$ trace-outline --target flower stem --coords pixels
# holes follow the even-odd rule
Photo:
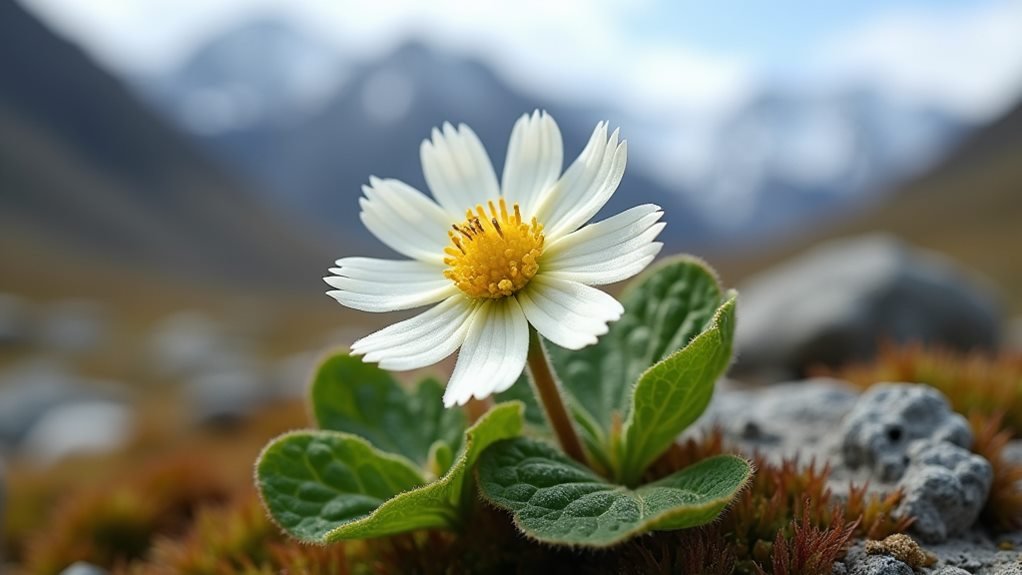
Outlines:
[[[528,368],[535,393],[539,399],[542,406],[564,452],[571,457],[581,463],[588,465],[587,459],[581,442],[576,432],[563,401],[556,381],[551,370],[539,336],[535,329],[530,326],[530,336],[528,356]]]

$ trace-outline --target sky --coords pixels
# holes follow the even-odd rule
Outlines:
[[[740,104],[759,85],[784,83],[825,87],[864,81],[883,87],[894,95],[924,101],[980,123],[994,117],[1014,103],[1022,91],[1022,0],[858,0],[845,2],[809,0],[630,0],[520,0],[515,2],[384,0],[369,2],[350,0],[89,0],[21,0],[25,4],[112,69],[125,74],[157,74],[181,63],[199,44],[226,28],[266,14],[279,15],[335,45],[346,58],[365,58],[378,54],[411,37],[483,57],[510,81],[544,94],[612,104],[657,121],[672,121],[669,116],[714,117]]]

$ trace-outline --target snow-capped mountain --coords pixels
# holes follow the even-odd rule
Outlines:
[[[323,42],[303,34],[283,21],[264,17],[233,30],[200,47],[182,66],[167,76],[139,82],[139,86],[171,119],[191,132],[210,136],[265,124],[275,125],[291,123],[312,112],[334,94],[345,77],[345,67],[335,49]]]
[[[685,125],[629,131],[630,119],[618,111],[521,92],[479,60],[412,42],[370,61],[351,61],[279,22],[263,21],[230,31],[202,48],[174,75],[146,83],[148,98],[222,160],[255,182],[284,208],[293,209],[329,229],[343,228],[347,238],[362,232],[352,206],[369,174],[404,179],[425,189],[418,163],[418,145],[432,127],[446,120],[468,122],[482,138],[499,169],[510,127],[517,116],[536,107],[550,109],[561,125],[569,158],[580,150],[597,119],[624,126],[633,158],[614,209],[650,200],[669,209],[665,239],[674,248],[741,243],[798,228],[803,221],[847,209],[873,197],[934,162],[972,128],[950,114],[890,98],[870,86],[820,93],[766,88],[693,140],[704,162],[694,165],[671,156],[672,146],[690,135]],[[212,120],[196,114],[195,109],[219,110]]]
[[[784,230],[803,219],[875,197],[906,178],[916,175],[941,158],[971,128],[947,113],[887,97],[877,90],[859,89],[815,94],[778,90],[765,91],[720,122],[707,141],[706,164],[686,178],[690,189],[699,191],[691,197],[717,229],[741,229],[753,226],[765,231]]]

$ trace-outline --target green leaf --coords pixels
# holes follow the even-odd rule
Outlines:
[[[650,530],[670,530],[698,526],[712,521],[744,486],[752,473],[748,462],[736,456],[724,455],[707,459],[654,483],[631,489],[610,483],[546,443],[526,438],[515,438],[498,443],[484,453],[478,465],[479,486],[483,497],[498,507],[511,511],[516,525],[528,536],[547,543],[600,547],[610,546]]]
[[[286,434],[272,441],[264,450],[257,463],[256,472],[257,485],[269,513],[279,525],[298,539],[317,542],[338,525],[366,516],[395,495],[422,485],[425,481],[417,469],[405,458],[381,452],[360,437],[333,431],[300,431]]]
[[[628,485],[635,484],[649,465],[656,459],[676,440],[678,436],[704,412],[712,396],[715,383],[727,368],[731,360],[735,321],[736,294],[731,292],[728,299],[715,313],[709,326],[686,346],[650,368],[641,375],[634,391],[629,416],[624,425],[617,479]]]
[[[621,319],[611,325],[608,333],[600,338],[597,344],[577,351],[571,351],[548,344],[546,348],[556,373],[570,397],[570,402],[583,439],[593,456],[610,466],[614,450],[611,445],[615,433],[629,414],[632,390],[641,374],[654,364],[686,345],[705,328],[721,302],[722,292],[714,271],[699,259],[687,255],[667,260],[648,270],[631,283],[620,298],[625,309]]]
[[[435,379],[426,379],[410,394],[385,371],[356,357],[338,354],[324,360],[315,374],[311,390],[312,410],[319,428],[350,433],[364,437],[379,449],[403,455],[421,466],[427,465],[430,449],[434,442],[442,440],[455,450],[460,445],[466,422],[464,412],[458,409],[444,409],[442,401],[443,385]]]
[[[460,527],[466,505],[472,500],[474,492],[467,483],[472,479],[471,471],[483,450],[498,441],[518,436],[521,431],[523,420],[523,407],[519,402],[500,404],[491,409],[465,433],[465,446],[447,474],[437,481],[400,494],[385,502],[368,516],[345,524],[339,525],[323,538],[328,542],[349,539],[358,539],[385,536],[417,529],[439,527],[456,529]]]
[[[256,465],[257,484],[267,509],[277,523],[296,538],[316,543],[385,536],[425,528],[458,528],[473,492],[467,483],[471,478],[470,472],[483,449],[497,441],[516,436],[521,432],[523,406],[519,403],[505,403],[492,408],[466,432],[462,451],[441,479],[428,484],[406,458],[380,452],[359,437],[332,431],[299,432],[285,435],[269,444]]]

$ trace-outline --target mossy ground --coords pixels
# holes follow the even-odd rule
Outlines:
[[[527,573],[540,572],[615,573],[725,573],[826,574],[851,542],[859,538],[877,539],[906,530],[912,519],[893,515],[899,493],[880,499],[857,485],[846,499],[833,498],[827,488],[829,469],[825,463],[788,461],[775,465],[757,458],[755,479],[718,521],[708,527],[647,535],[606,551],[560,549],[530,542],[516,532],[505,514],[478,504],[463,533],[424,531],[402,536],[321,547],[302,545],[286,537],[269,521],[251,487],[251,466],[261,446],[277,433],[308,425],[304,406],[298,402],[274,406],[231,428],[183,432],[166,418],[153,417],[129,447],[117,455],[66,461],[44,472],[16,465],[11,471],[3,555],[25,573],[56,573],[74,561],[85,560],[121,573],[171,573],[219,575],[273,573],[347,574],[372,573]],[[1016,528],[1022,518],[1022,495],[1018,490],[1019,468],[1005,463],[999,454],[1006,441],[1018,433],[1011,423],[1018,415],[973,409],[977,451],[994,460],[997,477],[984,523],[994,529]],[[675,446],[650,468],[649,479],[666,475],[706,456],[729,451],[720,433],[713,433]],[[964,406],[950,379],[979,371],[975,357],[955,361],[942,355],[941,385],[958,410]],[[1010,375],[979,387],[998,397],[1009,396],[1000,386],[1018,384]],[[859,366],[858,381],[879,380],[889,356],[873,365],[874,376]],[[968,395],[976,405],[991,405],[985,397]]]

